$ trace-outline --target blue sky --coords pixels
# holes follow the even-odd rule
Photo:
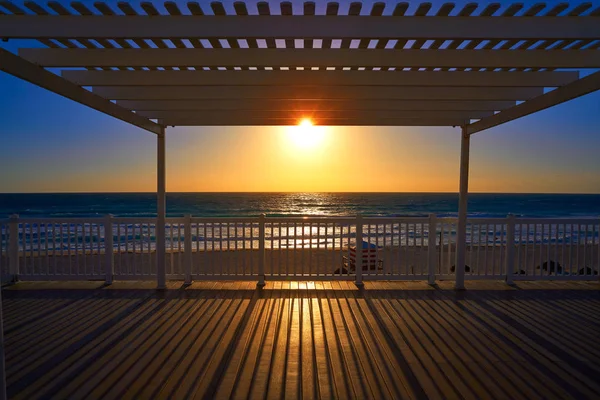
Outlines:
[[[280,128],[176,128],[167,130],[167,190],[173,191],[458,191],[459,129],[445,128],[331,128],[322,147],[304,155],[290,148],[292,144],[284,139],[286,132]],[[152,191],[156,189],[156,136],[0,72],[0,192]],[[471,190],[489,192],[549,192],[600,193],[600,91],[473,136],[471,154]],[[0,46],[11,51],[32,45],[26,41],[11,41]],[[364,2],[364,14],[370,10],[372,2]],[[395,3],[388,3],[387,11],[391,12]],[[458,10],[467,2],[456,2]],[[410,2],[412,11],[419,2]],[[433,2],[434,11],[442,2]],[[325,3],[318,2],[317,13]],[[559,2],[546,2],[550,7]],[[200,2],[207,9],[209,2]]]

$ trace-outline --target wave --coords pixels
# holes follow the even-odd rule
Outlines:
[[[273,216],[308,215],[353,215],[357,214],[387,216],[427,216],[430,212],[440,216],[456,216],[458,205],[458,194],[429,193],[241,193],[168,193],[167,198],[167,215],[175,217],[191,214],[195,216],[257,216],[263,213]],[[12,214],[19,214],[23,217],[95,217],[109,213],[124,217],[150,217],[156,215],[156,197],[151,193],[97,194],[0,194],[0,218],[7,218]],[[469,215],[476,217],[503,217],[510,214],[527,217],[598,217],[600,213],[600,195],[477,194],[469,195]]]

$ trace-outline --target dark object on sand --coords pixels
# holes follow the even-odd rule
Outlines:
[[[580,275],[598,275],[598,271],[596,271],[589,267],[583,267],[585,268],[581,268],[578,273]]]
[[[456,266],[454,265],[452,265],[450,270],[453,274],[455,272],[456,268]],[[471,268],[467,265],[465,265],[465,272],[471,272]]]
[[[547,261],[542,264],[541,269],[549,272],[549,274],[553,273],[557,274],[561,274],[563,273],[563,269],[560,263],[550,260],[549,262]],[[536,269],[540,269],[539,265]]]
[[[526,275],[526,271],[525,271],[521,269],[521,270],[516,271],[512,274],[517,275]]]

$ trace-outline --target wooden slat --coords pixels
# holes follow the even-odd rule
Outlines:
[[[238,67],[243,65],[273,67],[377,67],[406,67],[425,68],[429,67],[500,68],[504,67],[515,68],[600,68],[600,52],[593,50],[534,51],[524,50],[405,50],[359,49],[193,49],[84,49],[45,48],[47,49],[19,49],[19,55],[32,62],[45,67],[132,67],[136,66],[145,67],[153,66],[160,67]]]
[[[530,17],[508,18],[468,17],[428,17],[424,18],[396,17],[352,16],[332,19],[325,16],[270,16],[268,24],[259,16],[133,16],[126,18],[118,16],[89,17],[67,16],[23,16],[1,15],[0,20],[0,36],[10,38],[56,39],[61,38],[166,38],[170,39],[205,38],[293,38],[301,39],[348,38],[376,39],[381,38],[402,38],[432,40],[509,39],[523,40],[530,39],[600,39],[600,30],[596,18],[584,16],[575,18],[563,17]]]
[[[139,15],[129,2],[121,1],[117,3],[117,7],[127,16],[134,16]],[[102,2],[96,2],[95,7],[104,15],[115,15],[115,12],[106,4]],[[145,40],[141,39],[132,39],[135,44],[140,48],[150,48],[149,44]],[[165,43],[161,40],[149,40],[157,47],[162,48],[166,47]],[[128,43],[123,39],[114,39],[117,41],[121,40],[121,44],[123,42]],[[148,67],[149,70],[154,70],[158,69],[155,67]],[[120,45],[125,48],[129,48],[131,46],[126,46]]]
[[[66,7],[59,3],[55,1],[48,2],[48,7],[60,15],[72,15],[70,11]],[[73,2],[72,6],[82,15],[93,15],[93,13],[83,5],[77,2]],[[99,47],[93,42],[87,39],[79,39],[78,42],[82,44],[84,47],[93,49]],[[111,48],[115,47],[107,40],[105,39],[98,39],[97,41],[100,47]],[[97,69],[106,70],[110,70],[110,68],[105,67]],[[76,46],[71,46],[67,45],[67,47],[78,47]],[[48,15],[45,13],[40,13],[43,15]],[[37,13],[40,14],[39,10]]]
[[[2,1],[0,4],[4,7],[11,13],[15,15],[26,15],[25,11],[13,3],[9,1]],[[25,1],[23,5],[30,10],[37,14],[43,15],[47,15],[48,13],[43,7],[32,1]],[[61,47],[53,41],[45,39],[42,39],[38,41],[49,48],[54,48]],[[61,40],[57,42],[67,47],[72,47],[72,43],[68,40]]]
[[[580,74],[576,72],[544,72],[530,73],[498,72],[457,72],[375,71],[234,71],[142,71],[112,71],[108,72],[92,71],[67,70],[62,72],[63,77],[82,86],[157,86],[222,85],[226,86],[249,85],[263,85],[267,86],[278,85],[287,86],[318,85],[335,86],[339,85],[354,86],[368,85],[387,86],[424,86],[473,87],[480,86],[493,87],[497,86],[520,87],[550,87],[561,86],[576,80]]]
[[[476,10],[479,4],[476,3],[467,3],[461,10],[457,16],[464,17],[471,16]],[[448,44],[447,49],[455,49],[459,47],[464,42],[460,40],[453,40]],[[464,70],[464,68],[458,68],[455,70],[459,71]],[[478,40],[471,40],[471,42],[475,42]],[[465,49],[468,49],[468,46],[465,46]],[[485,15],[483,12],[482,14],[484,17]],[[444,67],[442,70],[446,70]]]
[[[328,2],[326,8],[326,12],[324,13],[328,16],[333,16],[338,15],[339,9],[339,3],[335,2]],[[324,49],[327,49],[331,48],[332,43],[332,39],[330,38],[326,38],[322,39],[322,43],[321,47]]]
[[[453,3],[444,3],[440,8],[436,14],[436,16],[447,16],[451,13],[455,6],[455,4]],[[442,40],[438,39],[438,40],[433,41],[428,48],[429,49],[437,49],[441,47],[444,43],[446,41]],[[454,41],[451,41],[447,47],[452,46],[454,42]],[[430,67],[425,70],[430,71],[434,70],[435,69]],[[415,47],[413,44],[413,48]]]
[[[391,87],[374,86],[350,87],[341,86],[337,87],[321,87],[301,86],[297,87],[237,86],[218,87],[212,86],[194,86],[183,87],[173,86],[149,87],[108,86],[92,88],[94,93],[108,99],[121,100],[180,100],[203,99],[271,99],[308,100],[337,99],[344,100],[359,99],[436,100],[526,100],[543,94],[543,88],[494,88],[478,87],[474,88],[412,87],[406,87],[401,90]]]
[[[375,110],[424,111],[429,110],[452,111],[497,111],[509,108],[515,105],[516,101],[456,101],[426,100],[422,101],[412,100],[363,100],[359,101],[347,100],[260,100],[253,99],[247,100],[230,99],[221,100],[118,100],[117,104],[127,109],[140,111],[149,110],[170,110],[174,111],[197,110],[241,110],[302,111],[329,110],[336,111]]]
[[[201,120],[205,118],[226,119],[229,117],[235,119],[250,119],[254,118],[263,119],[301,119],[308,116],[317,119],[345,119],[350,117],[354,119],[420,119],[424,120],[431,119],[456,119],[460,120],[469,119],[480,119],[489,116],[494,115],[494,111],[442,111],[438,110],[418,111],[377,110],[367,111],[361,111],[355,110],[350,113],[346,110],[334,111],[323,110],[305,111],[237,111],[233,114],[230,110],[212,110],[208,111],[137,111],[136,114],[150,119],[172,120],[183,119],[196,119]]]
[[[311,117],[311,121],[314,125],[329,126],[451,126],[455,127],[464,125],[468,123],[470,119],[440,119],[436,118],[424,119],[407,119],[385,118],[364,118],[360,119],[349,116],[348,118],[344,118],[328,119]],[[299,124],[305,117],[301,118],[280,118],[276,119],[227,117],[223,118],[215,117],[206,117],[201,119],[197,118],[187,118],[159,119],[159,124],[166,126],[294,126]]]
[[[221,17],[226,15],[226,12],[224,8],[222,3],[214,1],[209,4],[215,16]],[[209,38],[210,45],[214,48],[223,48],[223,46],[218,38]],[[231,48],[240,48],[238,41],[235,39],[226,39],[227,44]]]

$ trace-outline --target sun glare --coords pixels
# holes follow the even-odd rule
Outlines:
[[[309,119],[304,119],[296,126],[290,127],[288,132],[289,138],[294,145],[299,148],[312,148],[318,145],[323,141],[324,135],[324,127],[320,127],[314,126],[312,121]]]

